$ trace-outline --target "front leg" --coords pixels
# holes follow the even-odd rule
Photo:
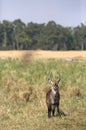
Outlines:
[[[53,105],[52,108],[52,116],[54,116],[55,112],[55,105]]]
[[[52,117],[51,116],[51,112],[52,110],[50,105],[48,108],[48,118]]]

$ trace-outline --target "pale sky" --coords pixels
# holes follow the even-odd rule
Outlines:
[[[16,19],[20,19],[26,24],[30,22],[39,23],[48,23],[48,22],[53,20],[54,21],[58,24],[65,26],[70,26],[72,27],[80,25],[80,23],[85,23],[86,25],[86,0],[0,0],[0,21],[5,20],[14,21]]]

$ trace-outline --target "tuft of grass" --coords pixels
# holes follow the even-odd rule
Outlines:
[[[82,95],[80,88],[76,87],[72,87],[68,86],[66,92],[65,92],[68,97],[81,97]]]

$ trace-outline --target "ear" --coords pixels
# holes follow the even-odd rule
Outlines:
[[[61,79],[60,77],[60,73],[58,73],[57,82],[59,83]]]
[[[49,78],[49,84],[50,82],[53,86],[54,82],[50,79]]]
[[[57,81],[59,84],[60,80],[60,79],[58,79]]]

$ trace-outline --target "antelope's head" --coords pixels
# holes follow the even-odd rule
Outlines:
[[[58,85],[60,81],[60,79],[56,80],[52,81],[54,80],[49,79],[49,83],[52,85],[52,89],[55,91],[59,91],[59,86]]]

